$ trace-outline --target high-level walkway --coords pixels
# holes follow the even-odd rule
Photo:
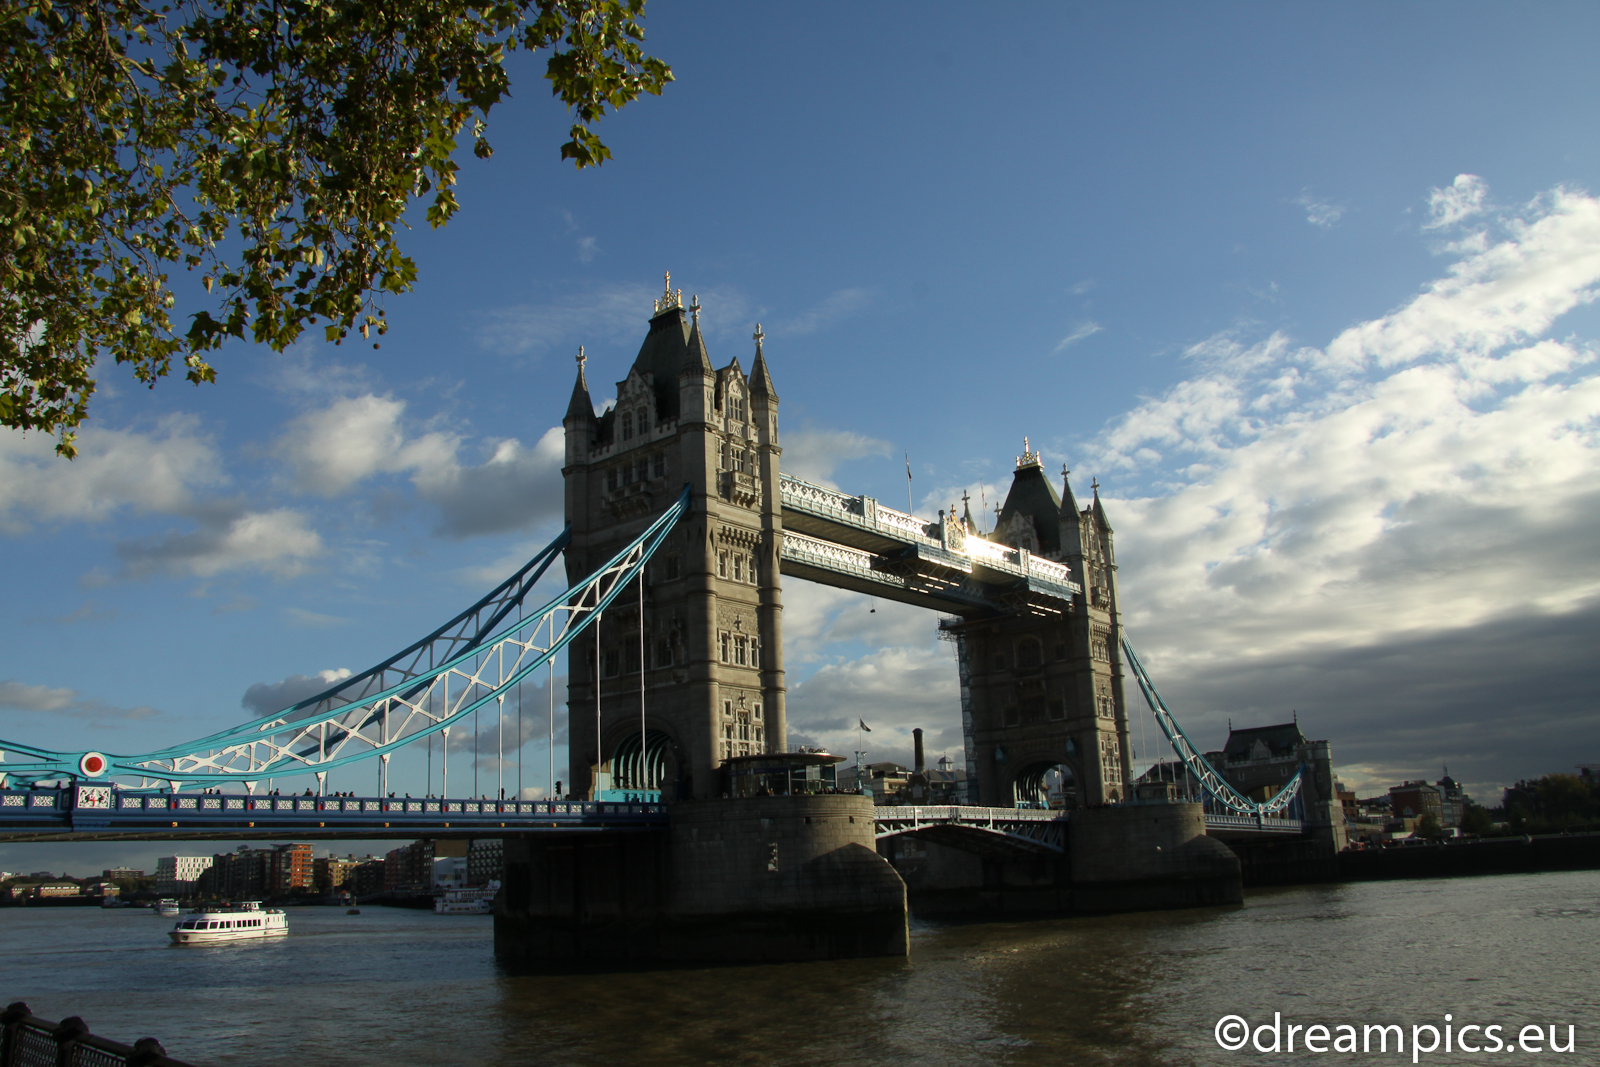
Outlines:
[[[854,496],[783,474],[779,482],[784,528],[781,549],[781,573],[919,606],[959,614],[998,612],[1029,606],[1057,612],[1082,590],[1065,565],[968,534],[963,525],[948,513],[932,523],[885,506],[869,496]]]

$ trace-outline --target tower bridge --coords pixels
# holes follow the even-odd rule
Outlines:
[[[583,349],[563,423],[566,529],[530,562],[454,619],[389,659],[296,705],[187,744],[134,755],[59,751],[0,741],[0,837],[295,837],[507,835],[508,879],[497,912],[497,950],[507,955],[574,958],[589,952],[640,952],[640,916],[653,916],[657,958],[783,958],[904,952],[904,883],[876,855],[883,843],[916,839],[990,858],[1016,855],[1054,857],[1046,880],[1079,901],[1191,904],[1237,899],[1238,862],[1207,833],[1297,836],[1308,822],[1301,774],[1268,800],[1247,799],[1212,769],[1166,708],[1121,630],[1112,529],[1098,491],[1080,508],[1063,469],[1059,493],[1026,441],[994,529],[986,535],[953,505],[930,520],[782,473],[778,396],[758,326],[750,365],[713,366],[700,328],[698,300],[686,306],[669,281],[611,407],[595,411]],[[930,608],[956,651],[967,776],[964,806],[878,810],[857,796],[727,798],[729,761],[786,751],[787,722],[782,630],[784,576]],[[506,695],[567,651],[568,793],[545,801],[392,797],[387,784],[391,756],[462,728],[482,710],[502,717]],[[1132,674],[1201,804],[1144,796],[1135,779],[1123,680]],[[327,773],[357,763],[377,768],[378,797],[328,797]],[[528,604],[532,588],[560,556],[569,588],[541,607]],[[765,915],[746,952],[723,934],[727,914]],[[312,796],[256,796],[259,782],[313,776]],[[1041,811],[1048,776],[1066,809]],[[835,933],[815,935],[817,916],[832,916]]]

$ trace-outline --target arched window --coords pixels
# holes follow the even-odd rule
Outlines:
[[[624,441],[632,438],[633,434],[633,413],[631,411],[622,413],[622,425],[621,436]]]

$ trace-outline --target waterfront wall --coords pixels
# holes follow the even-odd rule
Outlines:
[[[875,853],[872,802],[856,795],[686,801],[670,806],[670,831],[581,836],[557,840],[528,836],[506,837],[506,877],[495,907],[496,954],[505,960],[544,965],[609,967],[621,964],[776,961],[907,955],[908,941],[905,886],[894,870]]]
[[[1530,873],[1550,871],[1600,869],[1600,833],[1528,837],[1488,838],[1479,841],[1341,852],[1337,858],[1338,879],[1359,880],[1444,877],[1504,873]]]

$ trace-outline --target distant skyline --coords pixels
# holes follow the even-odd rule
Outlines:
[[[1600,147],[1593,136],[1600,12],[1588,4],[1130,4],[970,5],[749,5],[651,2],[648,44],[679,80],[600,124],[616,158],[580,174],[556,158],[567,120],[525,58],[513,61],[514,97],[490,118],[491,161],[463,153],[457,221],[403,239],[421,269],[416,292],[390,300],[383,348],[306,342],[281,355],[237,343],[218,353],[216,386],[143,389],[109,366],[73,464],[51,458],[49,439],[0,434],[0,523],[7,593],[0,664],[0,739],[134,752],[203,735],[372,664],[447,619],[548,542],[561,525],[561,423],[582,343],[596,400],[612,396],[638,348],[663,272],[701,301],[712,361],[749,363],[758,320],[779,397],[784,469],[903,506],[908,452],[917,511],[1003,499],[1024,434],[1084,500],[1095,477],[1115,531],[1125,624],[1165,696],[1202,748],[1220,748],[1228,727],[1299,720],[1362,793],[1449,769],[1486,803],[1510,782],[1600,760],[1600,538],[1600,288]],[[954,657],[930,613],[790,580],[785,585],[790,741],[854,752],[864,718],[871,759],[909,760],[911,728],[927,729],[930,757],[961,754]],[[0,846],[0,868],[96,870],[172,846]],[[524,693],[524,783],[547,785],[543,682]],[[1141,762],[1161,752],[1153,723],[1142,714],[1133,734]],[[421,760],[397,764],[390,787],[422,792]],[[375,789],[375,775],[336,771],[330,789]],[[470,779],[470,743],[452,753],[451,787]],[[480,747],[480,792],[494,788],[493,758]]]

